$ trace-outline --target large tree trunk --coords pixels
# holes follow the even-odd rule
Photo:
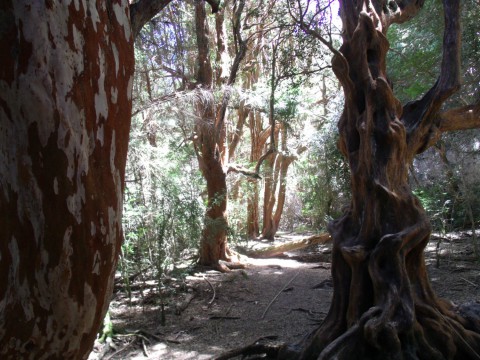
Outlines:
[[[122,193],[130,122],[133,63],[133,45],[127,1],[88,1],[67,5],[53,1],[3,1],[0,7],[2,27],[0,34],[0,143],[0,271],[0,359],[79,359],[87,357],[107,308],[113,285],[113,275],[121,242]]]
[[[333,69],[343,85],[345,96],[345,108],[339,123],[341,149],[348,161],[351,170],[352,202],[343,217],[332,222],[328,228],[334,240],[332,259],[334,294],[330,310],[323,324],[304,341],[299,359],[478,359],[480,351],[479,326],[458,316],[451,305],[436,297],[428,280],[423,251],[429,239],[431,228],[422,206],[409,188],[407,178],[408,169],[415,155],[434,142],[437,125],[435,121],[442,103],[458,88],[459,40],[458,0],[444,0],[446,26],[444,40],[444,51],[440,77],[432,89],[421,99],[403,107],[394,96],[386,74],[385,60],[389,45],[385,33],[391,23],[405,21],[417,12],[422,1],[387,2],[343,0],[340,11],[344,27],[342,47],[333,59]],[[297,357],[286,351],[286,358]]]

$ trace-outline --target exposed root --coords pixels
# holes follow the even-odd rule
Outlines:
[[[286,344],[276,341],[277,336],[272,336],[268,337],[263,337],[257,340],[252,344],[238,349],[234,349],[214,358],[214,360],[226,360],[241,356],[245,357],[246,356],[259,355],[258,359],[259,358],[264,359],[277,359],[280,352],[286,345]]]

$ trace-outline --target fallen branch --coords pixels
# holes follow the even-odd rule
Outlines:
[[[273,340],[277,338],[275,335],[271,337],[264,337],[257,340],[252,344],[238,349],[231,350],[213,359],[216,360],[226,360],[234,358],[243,355],[244,357],[250,355],[259,355],[263,354],[267,355],[267,358],[276,358],[282,348],[286,346],[284,345],[286,344]]]
[[[214,287],[210,281],[204,276],[203,278],[208,284],[212,290],[213,294],[212,298],[208,303],[209,307],[214,301],[216,296],[216,292]]]
[[[274,257],[282,254],[285,252],[302,249],[312,245],[321,244],[325,243],[331,240],[331,237],[329,233],[323,233],[321,234],[315,235],[305,238],[300,239],[289,242],[271,246],[265,248],[254,250],[246,250],[245,252],[247,256],[254,258],[265,258]]]

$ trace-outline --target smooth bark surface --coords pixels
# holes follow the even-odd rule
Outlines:
[[[128,1],[94,1],[72,2],[68,5],[54,1],[3,1],[0,8],[2,26],[0,32],[0,150],[0,271],[0,359],[81,359],[87,356],[108,306],[121,239],[122,194],[131,110],[131,89],[133,82],[133,40],[130,26]]]

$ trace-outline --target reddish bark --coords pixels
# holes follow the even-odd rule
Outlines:
[[[417,13],[423,2],[411,0],[401,1],[363,1],[343,0],[340,12],[344,27],[342,46],[333,59],[333,68],[343,87],[345,95],[344,112],[339,122],[340,148],[347,159],[351,170],[352,202],[344,216],[332,222],[328,228],[333,238],[332,269],[334,293],[330,310],[321,327],[307,337],[298,351],[286,348],[282,356],[289,359],[479,359],[480,337],[478,325],[459,316],[452,305],[437,298],[430,285],[425,265],[423,251],[429,239],[431,228],[424,210],[407,183],[408,169],[416,155],[435,141],[440,109],[444,101],[459,88],[459,2],[455,0],[444,0],[445,28],[441,73],[437,82],[421,99],[402,106],[394,96],[386,74],[385,60],[389,45],[385,35],[390,24],[405,21]]]
[[[207,185],[208,201],[204,228],[200,246],[200,264],[214,267],[224,271],[228,270],[220,261],[231,261],[230,252],[227,245],[227,232],[228,226],[226,213],[227,201],[227,186],[226,182],[227,168],[226,163],[228,159],[227,149],[225,144],[226,138],[225,120],[228,103],[231,95],[229,89],[225,90],[220,104],[215,103],[212,93],[214,82],[212,65],[210,61],[209,30],[204,3],[200,1],[195,4],[195,18],[198,52],[197,65],[198,63],[197,82],[202,88],[199,94],[199,100],[196,104],[197,118],[195,129],[197,134],[194,144],[199,165]],[[226,81],[226,86],[231,86],[235,81],[240,63],[244,58],[246,51],[246,42],[241,41],[240,28],[236,28],[236,35],[238,50]],[[223,15],[219,14],[216,20],[217,42],[217,52],[221,53],[226,50],[223,40],[225,35],[217,33],[223,31]],[[235,16],[240,16],[245,2],[240,0]],[[219,72],[219,76],[225,77]],[[222,82],[216,82],[218,86]],[[218,59],[222,57],[220,53]]]
[[[130,121],[133,66],[133,39],[131,34],[127,1],[98,2],[71,2],[69,6],[51,1],[4,1],[0,4],[3,25],[0,34],[0,103],[0,273],[4,275],[0,285],[0,358],[82,359],[88,355],[108,305],[121,239],[122,194]]]

